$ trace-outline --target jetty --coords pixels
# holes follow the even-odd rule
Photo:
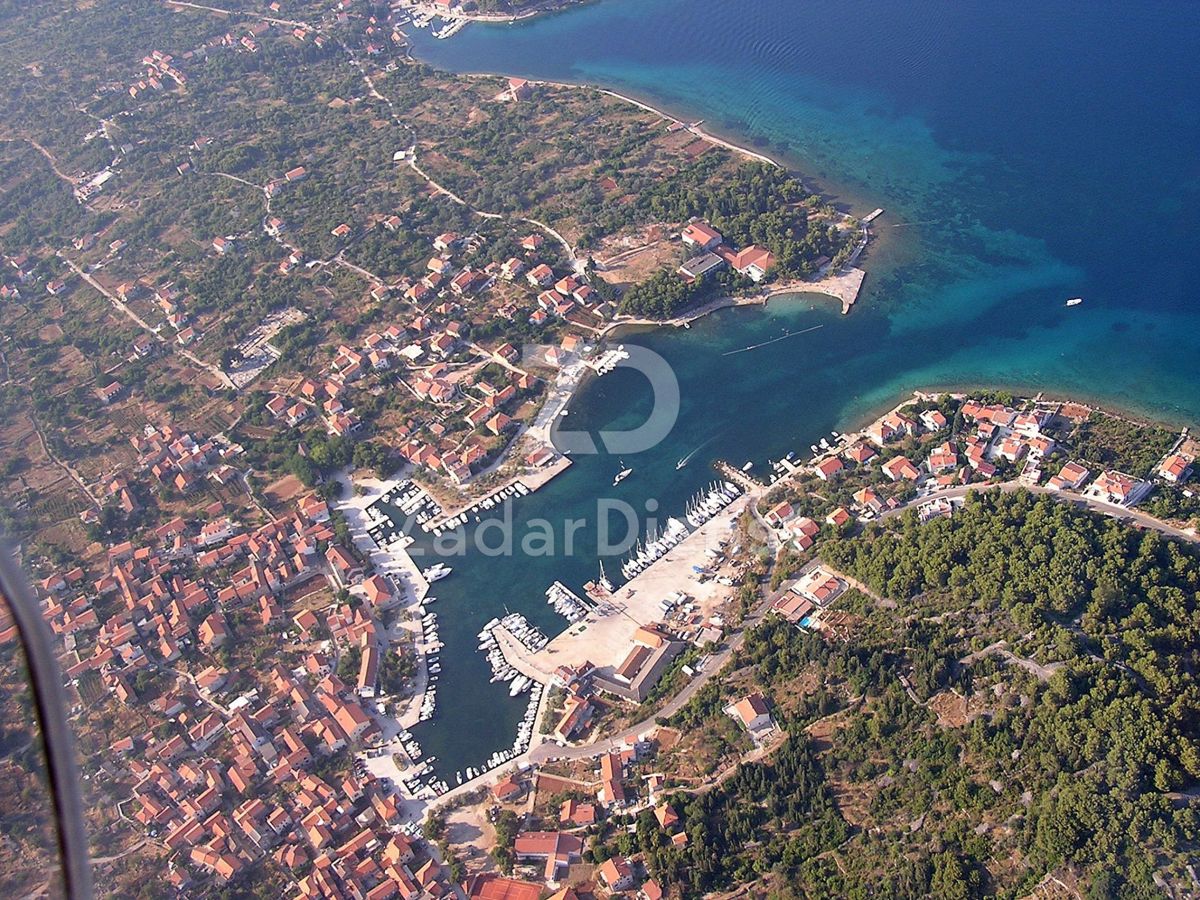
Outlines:
[[[599,375],[607,374],[619,366],[624,361],[630,359],[630,354],[623,345],[616,348],[607,350],[594,360],[586,364]]]
[[[761,482],[741,469],[734,466],[723,460],[719,460],[713,465],[722,476],[736,483],[748,492],[754,494],[758,494],[766,490],[769,486]]]
[[[505,662],[521,675],[533,681],[546,685],[552,682],[552,673],[545,672],[532,663],[531,659],[539,650],[532,650],[510,632],[505,625],[497,625],[492,631]]]

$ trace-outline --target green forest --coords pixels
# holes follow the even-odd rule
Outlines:
[[[858,593],[846,608],[860,618],[848,643],[830,643],[772,616],[752,630],[723,679],[752,680],[767,694],[787,738],[764,762],[742,765],[733,777],[698,795],[681,791],[669,798],[684,821],[689,845],[677,849],[649,819],[598,852],[641,850],[653,876],[693,897],[763,878],[764,892],[777,897],[1021,897],[1051,874],[1090,898],[1163,896],[1155,877],[1186,895],[1192,884],[1185,868],[1196,846],[1197,822],[1192,801],[1200,771],[1196,672],[1200,555],[1192,548],[1031,493],[972,494],[953,518],[921,526],[913,515],[824,543],[822,557],[879,593],[880,605]],[[689,729],[712,727],[724,704],[717,691],[705,689],[670,724]]]
[[[810,221],[808,213],[816,198],[805,189],[799,180],[784,170],[761,163],[746,163],[715,184],[700,177],[713,164],[701,160],[683,177],[649,186],[639,197],[637,211],[647,221],[685,222],[694,217],[708,220],[730,243],[739,248],[755,243],[772,251],[777,262],[769,275],[770,280],[806,277],[817,271],[816,261],[822,257],[843,259],[853,243],[831,226]],[[621,312],[655,318],[668,318],[688,307],[720,295],[741,291],[753,286],[751,280],[728,270],[687,284],[674,272],[664,271],[629,289],[622,300]]]

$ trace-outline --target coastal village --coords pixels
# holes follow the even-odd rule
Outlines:
[[[553,426],[584,379],[602,377],[624,361],[618,326],[650,321],[684,324],[713,309],[800,292],[827,294],[849,312],[866,277],[857,264],[879,210],[860,220],[809,197],[790,204],[789,244],[808,241],[796,260],[737,235],[711,215],[628,218],[609,234],[588,234],[592,211],[568,192],[532,205],[489,194],[488,144],[470,146],[465,128],[533,108],[548,132],[600,142],[607,117],[636,150],[625,160],[560,168],[613,208],[636,207],[635,168],[657,181],[692,172],[679,190],[720,189],[743,165],[772,166],[687,124],[613,97],[510,78],[464,81],[461,104],[403,54],[415,10],[403,5],[388,20],[349,0],[333,4],[270,4],[269,15],[219,16],[172,7],[189,42],[135,48],[120,74],[94,86],[101,101],[55,152],[83,141],[90,155],[65,171],[40,143],[15,160],[68,192],[63,231],[6,251],[0,282],[0,357],[7,417],[0,431],[3,471],[4,504],[60,655],[92,803],[90,829],[111,843],[101,873],[127,892],[165,860],[165,887],[179,895],[266,883],[281,897],[491,899],[664,897],[653,862],[636,852],[598,856],[601,845],[644,815],[673,848],[690,842],[671,792],[705,788],[682,777],[690,739],[672,718],[705,689],[717,690],[737,760],[766,759],[783,738],[766,695],[722,680],[748,624],[778,617],[829,642],[854,641],[856,615],[842,604],[862,587],[820,558],[821,541],[897,516],[951,518],[975,489],[1026,489],[1193,541],[1195,441],[1071,403],[990,395],[917,394],[853,435],[836,434],[761,469],[725,461],[678,515],[584,585],[546,585],[564,628],[551,636],[500,610],[478,639],[497,676],[530,701],[514,744],[468,772],[441,773],[411,735],[417,723],[455,714],[435,704],[442,649],[430,585],[450,572],[416,564],[401,522],[434,536],[539,490],[572,464],[552,443]],[[223,137],[180,112],[195,95],[264,77],[272,59],[283,68],[313,59],[351,78],[309,107],[295,131],[345,138],[335,152],[376,161],[368,179],[313,146],[272,157],[243,134]],[[663,316],[623,307],[628,291],[657,276],[695,302]],[[177,145],[150,148],[139,123],[162,121]],[[15,624],[0,620],[6,670],[17,671]],[[397,115],[388,81],[419,110]],[[165,218],[142,227],[142,199]]]
[[[21,536],[21,562],[36,574],[43,615],[58,641],[90,794],[89,831],[103,836],[104,878],[133,885],[156,859],[168,862],[170,890],[182,893],[267,880],[288,896],[417,896],[461,892],[466,875],[451,849],[421,835],[430,800],[452,801],[498,775],[497,765],[533,756],[548,731],[576,741],[604,727],[605,715],[588,696],[593,683],[610,685],[613,706],[642,701],[693,640],[720,635],[719,590],[698,601],[677,597],[667,625],[624,634],[626,599],[561,594],[569,619],[589,610],[618,658],[597,668],[582,657],[560,686],[520,658],[521,623],[497,626],[491,636],[531,696],[524,736],[481,776],[441,785],[407,729],[440,714],[433,695],[442,661],[427,573],[376,534],[368,503],[401,486],[420,502],[426,532],[537,490],[571,464],[551,443],[552,426],[583,379],[604,376],[626,358],[611,328],[646,316],[621,307],[623,292],[659,272],[711,307],[766,299],[849,272],[869,233],[853,218],[812,203],[791,213],[798,233],[816,235],[801,277],[775,278],[782,265],[765,245],[737,241],[700,214],[647,222],[643,213],[584,251],[579,220],[488,211],[456,169],[475,166],[478,185],[494,173],[459,132],[482,116],[534,115],[549,132],[596,114],[578,135],[603,144],[628,138],[631,158],[599,175],[602,202],[618,207],[637,197],[634,175],[716,191],[759,159],[673,119],[597,92],[502,79],[455,84],[404,59],[403,14],[376,20],[359,4],[340,2],[232,18],[172,8],[161,42],[135,48],[114,79],[94,82],[93,108],[52,139],[2,144],[22,179],[49,198],[67,186],[67,205],[39,216],[41,238],[5,242],[0,277],[0,356],[8,414],[0,433],[6,530]],[[349,63],[358,95],[310,104],[281,141],[295,149],[253,161],[258,119],[238,119],[260,101],[225,69],[255,70],[270,61],[320,67],[322,79]],[[697,499],[711,541],[728,541],[737,490]],[[429,98],[401,116],[382,91],[392,80]],[[366,180],[346,182],[343,154],[380,159]],[[220,83],[233,88],[211,112],[198,98]],[[176,145],[147,150],[146,129],[180,137]],[[703,540],[670,548],[708,565]],[[14,624],[4,620],[4,647],[16,649]],[[733,584],[732,568],[710,587]]]
[[[82,705],[112,709],[111,742],[86,763],[91,777],[128,791],[115,810],[170,861],[171,883],[182,892],[202,882],[226,883],[269,869],[292,896],[495,896],[526,893],[662,895],[644,859],[611,857],[593,864],[589,840],[612,823],[650,809],[672,843],[689,840],[667,798],[676,782],[668,762],[675,731],[660,724],[721,670],[740,631],[752,617],[776,615],[829,641],[853,641],[855,619],[838,601],[860,586],[819,558],[822,538],[912,511],[923,522],[951,516],[973,488],[1042,490],[1194,541],[1196,536],[1138,511],[1156,492],[1191,497],[1188,485],[1197,448],[1186,432],[1172,438],[1154,433],[1162,452],[1145,471],[1105,468],[1070,451],[1100,414],[1077,403],[918,394],[856,433],[823,439],[809,462],[777,461],[768,484],[721,463],[718,488],[697,498],[685,527],[618,587],[606,579],[569,594],[579,606],[560,635],[537,647],[508,619],[490,634],[511,672],[539,686],[532,699],[538,727],[524,748],[459,786],[430,790],[418,776],[428,768],[404,728],[417,720],[431,674],[425,598],[430,583],[397,542],[373,548],[363,540],[367,509],[399,481],[332,504],[310,493],[267,524],[253,527],[215,504],[207,517],[172,520],[139,542],[110,546],[102,566],[49,572],[38,583],[44,617],[62,643],[65,676]],[[238,449],[166,430],[137,439],[138,469],[160,480],[234,478]],[[777,741],[770,706],[754,692],[726,697],[728,715],[747,737],[746,759],[769,751]],[[456,843],[456,820],[480,818],[492,835],[506,810],[531,825],[510,830],[511,845]],[[755,584],[753,547],[778,559],[796,554],[793,572],[770,591]],[[738,591],[753,584],[752,610],[738,607]]]

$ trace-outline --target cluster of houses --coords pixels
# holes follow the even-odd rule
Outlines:
[[[187,79],[185,74],[177,67],[171,55],[158,50],[154,50],[142,58],[143,74],[129,86],[128,93],[134,98],[147,91],[159,91],[163,89],[163,79],[168,78],[176,82],[179,88],[185,88]]]
[[[430,410],[426,421],[410,421],[399,427],[397,452],[408,463],[446,476],[458,485],[467,482],[517,427],[516,410],[527,393],[537,387],[538,378],[520,367],[521,353],[514,345],[505,342],[489,351],[469,343],[463,300],[479,286],[492,283],[495,275],[466,268],[453,275],[451,257],[463,238],[448,232],[435,238],[434,247],[440,254],[430,259],[428,275],[410,286],[378,286],[371,292],[378,301],[403,288],[405,298],[420,307],[412,319],[369,334],[358,346],[340,345],[324,375],[279,388],[265,406],[273,419],[292,428],[318,416],[331,434],[347,436],[362,426],[350,403],[349,387],[370,375],[400,370],[407,389]],[[544,279],[559,302],[589,302],[593,290],[571,275],[555,281],[553,271],[543,263],[526,270],[524,261],[514,258],[499,266],[500,277]],[[480,377],[481,364],[465,368],[450,364],[465,348],[470,350],[476,363],[497,363],[503,370],[504,384]],[[546,355],[550,365],[560,365],[582,345],[577,337],[569,335]],[[544,239],[532,233],[522,243],[532,254]],[[467,432],[451,427],[459,417],[469,426]]]
[[[401,831],[401,815],[394,799],[368,773],[327,781],[313,771],[319,759],[371,738],[378,729],[360,701],[373,696],[380,658],[374,614],[398,603],[402,592],[381,575],[363,578],[363,566],[336,540],[327,503],[313,496],[300,501],[295,511],[248,532],[226,517],[199,526],[177,519],[156,529],[147,545],[120,544],[108,550],[106,574],[90,583],[81,567],[45,578],[39,585],[44,618],[65,644],[64,675],[76,684],[95,679],[122,705],[140,708],[173,727],[130,734],[113,743],[103,765],[109,777],[134,781],[129,814],[172,853],[170,881],[182,890],[197,876],[228,883],[264,857],[296,875],[301,897],[377,898],[439,896],[451,890],[440,867],[431,860],[416,861],[414,847]],[[220,650],[235,639],[234,618],[271,639],[309,644],[302,663],[290,670],[276,663],[246,691],[245,679],[220,665]],[[312,578],[334,587],[351,586],[366,603],[284,614],[285,601],[308,590]],[[358,685],[349,687],[336,675],[321,624],[337,646],[362,648]],[[150,455],[179,460],[202,456],[205,449],[158,432],[138,449]],[[17,638],[11,625],[0,632],[0,641]],[[143,681],[142,673],[173,676]]]
[[[563,801],[558,813],[558,830],[522,831],[516,835],[513,846],[515,858],[525,877],[538,880],[502,879],[490,874],[477,875],[467,881],[467,896],[480,899],[520,896],[538,897],[548,888],[554,892],[550,898],[577,899],[579,895],[570,884],[578,881],[570,870],[583,860],[586,831],[606,814],[635,813],[644,808],[652,809],[658,826],[676,847],[687,846],[688,838],[678,813],[658,796],[663,783],[662,774],[654,773],[643,776],[646,787],[645,795],[639,798],[629,786],[631,766],[646,756],[651,750],[650,742],[630,740],[599,758],[594,800],[581,800],[573,796]],[[640,896],[649,900],[661,900],[663,893],[659,885],[650,878],[636,859],[614,855],[594,868],[591,889],[610,895],[637,889]],[[519,800],[529,787],[520,775],[512,774],[492,788],[496,801],[512,803]]]
[[[198,442],[192,434],[181,431],[170,425],[160,427],[148,426],[142,435],[133,435],[130,440],[137,454],[137,468],[151,475],[158,483],[169,486],[181,493],[190,492],[204,477],[220,486],[241,478],[241,472],[229,463],[242,454],[243,448],[219,438],[209,438]]]
[[[444,359],[462,346],[465,327],[456,319],[438,326],[436,318],[422,314],[403,326],[396,324],[367,336],[360,348],[339,346],[326,374],[321,379],[305,378],[291,389],[274,393],[265,405],[272,419],[293,428],[319,416],[330,434],[348,436],[360,430],[362,424],[351,405],[350,387],[369,375],[403,368],[410,393],[429,408],[429,416],[423,421],[411,420],[399,426],[397,454],[411,465],[444,474],[457,484],[464,483],[493,452],[495,439],[505,438],[516,427],[515,410],[526,392],[535,388],[539,379],[514,366],[520,355],[512,344],[503,344],[490,357],[503,360],[508,381],[499,387],[470,370],[451,367]],[[450,424],[459,416],[468,426],[468,432],[451,431]]]
[[[924,459],[913,460],[904,455],[887,455],[890,446],[909,436],[938,435],[946,431],[950,423],[940,409],[928,409],[909,416],[893,410],[867,427],[863,438],[815,460],[809,470],[823,481],[832,481],[851,469],[875,465],[891,484],[916,486],[918,498],[956,486],[995,479],[1001,463],[1020,468],[1020,481],[1031,486],[1041,483],[1054,490],[1073,491],[1112,505],[1132,508],[1153,490],[1153,482],[1111,469],[1096,473],[1079,461],[1069,460],[1045,480],[1043,467],[1059,446],[1047,431],[1054,409],[1018,410],[1008,406],[967,400],[961,406],[962,418],[971,427],[928,448]],[[885,486],[867,484],[853,493],[853,509],[838,507],[824,521],[836,527],[857,518],[866,522],[902,507],[905,503]],[[822,526],[783,500],[765,514],[766,521],[801,550],[811,548]],[[1152,474],[1166,484],[1178,485],[1190,478],[1194,457],[1174,449],[1160,460]],[[950,502],[935,499],[918,507],[922,520],[952,514]]]
[[[757,245],[750,245],[737,252],[725,243],[724,236],[704,220],[694,220],[686,225],[679,235],[684,245],[695,254],[679,267],[678,272],[688,281],[698,280],[713,272],[728,267],[755,282],[761,281],[775,264],[775,259],[771,251]]]
[[[593,288],[573,273],[559,278],[550,266],[539,259],[539,252],[545,241],[542,235],[532,232],[521,239],[522,256],[512,256],[502,262],[490,262],[480,269],[455,264],[455,255],[465,246],[471,246],[473,240],[451,232],[436,236],[433,243],[435,254],[427,261],[425,274],[418,280],[401,280],[389,289],[402,293],[407,301],[419,304],[449,295],[458,298],[477,296],[501,281],[517,284],[523,281],[536,292],[536,308],[530,313],[514,302],[503,303],[496,311],[497,317],[510,321],[527,312],[531,324],[544,325],[554,320],[576,320],[586,326],[593,326],[614,314],[612,305],[604,302]],[[384,227],[395,230],[402,226],[398,216],[383,220]]]
[[[295,514],[279,518],[253,531],[244,531],[229,517],[218,517],[197,526],[178,517],[152,531],[152,541],[139,547],[127,541],[108,548],[106,574],[89,586],[82,585],[82,572],[46,578],[41,585],[47,596],[43,612],[55,633],[71,638],[66,673],[73,679],[92,669],[116,682],[123,681],[122,665],[172,663],[197,643],[210,650],[221,645],[227,635],[226,612],[256,606],[260,625],[273,631],[287,626],[277,599],[291,588],[321,575],[337,586],[360,580],[364,568],[335,542],[328,509],[322,501],[304,501]],[[112,598],[123,608],[101,623],[96,618],[95,603]],[[80,629],[99,629],[90,636],[90,652],[84,653]]]
[[[24,252],[13,256],[3,256],[6,266],[0,266],[0,300],[18,300],[22,296],[21,287],[31,286],[36,282],[38,275],[37,269],[42,260],[29,253]],[[60,296],[68,291],[73,282],[72,274],[68,272],[46,281],[45,290],[51,296]],[[4,275],[9,275],[14,281],[10,282]]]
[[[209,438],[198,442],[192,435],[169,426],[160,427],[148,426],[142,434],[131,437],[131,442],[137,453],[137,471],[149,474],[157,484],[180,493],[190,493],[205,481],[214,485],[225,485],[240,479],[243,471],[230,464],[244,451],[240,446],[217,438]],[[128,477],[122,473],[116,473],[104,480],[101,486],[105,503],[113,504],[127,515],[135,513],[140,507]],[[124,390],[118,381],[96,390],[98,395],[104,403],[113,403]],[[100,520],[97,511],[89,507],[79,515],[84,524],[92,524]],[[220,504],[213,511],[219,512]]]

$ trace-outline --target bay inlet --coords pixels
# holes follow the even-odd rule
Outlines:
[[[989,385],[1032,394],[1044,389],[1180,424],[1200,420],[1200,317],[1193,299],[1200,272],[1188,225],[1200,200],[1191,151],[1200,135],[1200,111],[1185,86],[1196,83],[1200,64],[1186,49],[1200,39],[1200,23],[1180,2],[1173,29],[1157,28],[1148,9],[1078,9],[1056,1],[1025,12],[1020,29],[984,2],[879,9],[861,21],[835,3],[762,0],[751,17],[718,0],[605,0],[568,13],[509,27],[472,25],[445,42],[416,36],[415,54],[441,68],[595,84],[629,94],[784,161],[859,216],[886,206],[864,263],[869,276],[853,314],[843,318],[827,298],[803,295],[774,298],[766,307],[721,310],[683,329],[623,328],[619,340],[642,345],[666,358],[681,384],[681,414],[666,441],[634,456],[578,456],[569,470],[511,507],[516,530],[533,519],[585,519],[570,554],[500,557],[472,553],[451,562],[455,573],[436,585],[443,662],[438,716],[413,730],[442,773],[478,766],[497,748],[510,745],[526,708],[492,677],[476,635],[492,617],[514,610],[551,636],[567,624],[546,602],[545,591],[556,580],[575,590],[596,576],[600,529],[620,526],[596,519],[597,496],[621,498],[647,518],[676,514],[712,477],[713,459],[758,463],[807,447],[832,430],[848,431],[913,389]],[[576,430],[632,427],[646,418],[652,401],[649,384],[635,372],[620,369],[585,385],[570,404],[568,419]],[[1097,48],[1126,46],[1130,34],[1150,56],[1078,51],[1081,39]],[[1152,122],[1142,99],[1149,91],[1178,114]],[[622,462],[634,472],[614,488]],[[1080,308],[1063,307],[1073,295],[1088,298]]]

